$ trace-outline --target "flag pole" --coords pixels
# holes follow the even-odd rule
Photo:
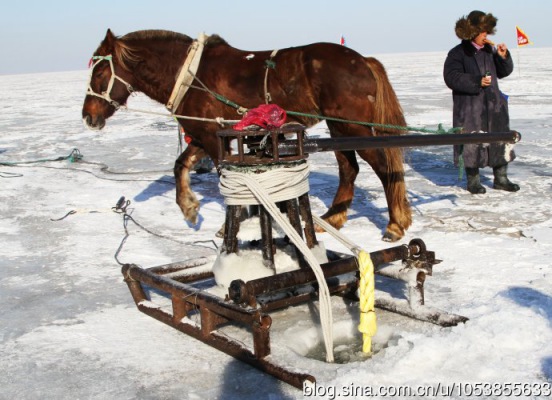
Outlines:
[[[518,26],[516,26],[516,41],[517,47],[518,71],[518,75],[521,79],[521,70],[520,53],[520,49],[518,35]]]
[[[521,70],[520,53],[520,47],[518,43],[517,47],[518,63],[518,76],[521,77]]]

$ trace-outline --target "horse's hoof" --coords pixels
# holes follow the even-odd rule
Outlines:
[[[385,232],[385,233],[382,238],[383,241],[388,242],[395,242],[401,239],[403,237],[401,236],[397,236],[397,235],[390,232]]]
[[[329,211],[320,217],[330,225],[337,230],[339,230],[343,227],[347,220],[347,216],[346,212],[332,213]],[[326,232],[322,227],[315,225],[315,231],[321,233]]]
[[[318,233],[324,233],[327,231],[319,225],[317,224],[315,224],[314,227],[315,232]]]
[[[216,232],[215,236],[218,238],[224,238],[225,228],[225,224],[223,224],[221,228]]]
[[[194,208],[186,210],[185,209],[184,214],[185,220],[189,222],[190,224],[195,225],[197,224],[198,220],[199,213],[199,209],[197,208]]]

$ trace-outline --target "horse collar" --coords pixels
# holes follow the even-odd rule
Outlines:
[[[166,107],[170,112],[175,113],[177,109],[193,81],[197,72],[206,40],[207,40],[208,36],[201,32],[198,39],[194,40],[188,51],[188,53],[181,69],[179,73],[170,97],[166,105]]]

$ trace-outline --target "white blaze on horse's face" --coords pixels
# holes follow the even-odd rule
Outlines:
[[[125,101],[129,94],[133,92],[132,86],[120,77],[116,75],[111,54],[106,56],[93,56],[90,62],[94,62],[91,68],[89,81],[86,93],[86,97],[82,112],[84,124],[90,129],[95,130],[101,130],[105,125],[105,120],[111,116],[117,110],[122,106],[121,103]],[[124,98],[120,102],[113,99],[112,95],[114,84],[116,80],[124,84],[128,93],[124,92]],[[101,62],[109,62],[109,68],[108,68]],[[106,102],[98,102],[97,98],[104,100]]]

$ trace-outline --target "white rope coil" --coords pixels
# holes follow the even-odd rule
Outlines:
[[[330,293],[323,272],[315,256],[291,224],[286,216],[280,212],[276,202],[292,199],[308,192],[308,164],[304,162],[300,164],[287,167],[270,168],[263,172],[257,173],[258,169],[254,170],[250,167],[244,168],[240,171],[225,169],[221,169],[221,177],[219,186],[227,204],[231,205],[262,204],[274,220],[284,231],[290,240],[303,255],[305,259],[315,274],[319,287],[319,295],[320,317],[326,353],[326,362],[333,362],[333,329],[332,324],[333,320]]]
[[[219,187],[221,194],[224,196],[226,205],[255,205],[262,204],[256,195],[250,189],[246,181],[243,180],[243,175],[254,176],[255,181],[270,198],[274,202],[279,202],[299,197],[309,191],[309,184],[308,180],[309,172],[308,164],[304,161],[303,163],[287,166],[268,167],[263,170],[261,166],[254,169],[250,167],[240,168],[240,170],[223,168],[221,172]]]

